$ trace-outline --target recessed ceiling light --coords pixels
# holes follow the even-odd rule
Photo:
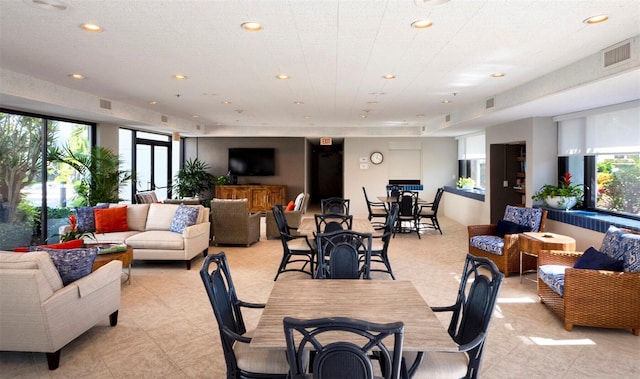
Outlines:
[[[262,25],[256,22],[244,22],[246,23],[242,23],[241,26],[242,28],[248,31],[258,31],[262,29]]]
[[[277,79],[282,80],[288,80],[290,77],[288,75],[284,74],[280,74],[276,76]]]
[[[445,100],[441,102],[444,104],[448,104],[453,102],[449,100]]]
[[[230,101],[225,101],[227,100],[223,101],[222,104],[228,105],[233,103]]]
[[[361,114],[360,117],[363,118],[363,119],[368,117],[368,115],[366,114]]]
[[[505,75],[504,73],[498,72],[496,73],[491,74],[491,77],[498,78],[504,77]]]
[[[148,102],[150,103],[148,104],[152,105],[156,105],[157,103],[157,101],[152,101],[154,100]]]
[[[175,76],[174,74],[174,79],[179,80],[186,80],[187,78],[187,76],[180,74],[176,74]]]
[[[425,19],[421,19],[423,20],[417,20],[413,22],[412,21],[411,27],[418,29],[425,29],[431,27],[433,24],[431,20]]]
[[[85,77],[83,75],[79,74],[69,74],[69,76],[70,78],[80,80],[85,79]]]
[[[307,115],[302,116],[306,119],[310,119],[311,117],[311,116],[307,114]]]
[[[299,105],[301,105],[305,103],[302,101],[294,101],[294,104]]]
[[[54,0],[24,0],[25,3],[35,6],[42,9],[62,11],[67,9],[68,5],[60,1]]]
[[[608,19],[608,15],[604,14],[603,15],[599,15],[590,17],[584,20],[583,19],[583,23],[588,24],[595,24],[607,21]]]
[[[81,25],[81,28],[86,31],[95,32],[102,32],[103,30],[100,26],[95,24],[86,23]]]
[[[199,118],[199,115],[193,115],[190,117],[195,118]]]
[[[392,74],[389,74],[381,76],[385,79],[395,79],[396,77],[396,76]]]

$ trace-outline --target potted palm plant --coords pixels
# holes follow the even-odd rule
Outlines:
[[[178,172],[176,179],[176,184],[175,188],[177,193],[180,198],[191,197],[200,197],[205,191],[210,189],[215,184],[215,177],[208,172],[209,166],[204,162],[196,158],[186,160],[182,168]]]
[[[572,184],[571,181],[572,176],[570,173],[566,173],[560,178],[558,186],[550,185],[545,185],[535,192],[531,199],[538,201],[551,208],[569,210],[582,201],[583,189],[581,184]]]

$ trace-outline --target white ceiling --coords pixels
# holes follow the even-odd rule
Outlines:
[[[640,98],[640,70],[636,42],[640,33],[640,1],[613,0],[588,1],[478,0],[454,0],[438,6],[424,0],[271,0],[267,1],[177,0],[135,0],[125,1],[65,0],[66,10],[46,10],[33,5],[46,0],[0,0],[0,106],[55,115],[170,131],[181,131],[184,135],[235,136],[453,136],[476,131],[489,125],[532,116],[551,116]],[[588,63],[599,59],[602,50],[632,37],[632,63],[615,71],[595,71]],[[597,14],[609,14],[609,22],[588,26],[581,21]],[[409,24],[420,18],[432,19],[433,27],[422,30],[412,29]],[[243,30],[239,24],[248,21],[260,22],[264,28],[256,33]],[[102,34],[83,31],[79,26],[89,21],[104,28]],[[495,98],[496,106],[490,112],[484,109],[487,98]],[[99,99],[112,101],[112,110],[100,109]],[[82,73],[87,79],[79,81],[68,78],[70,73]],[[187,75],[185,82],[172,79],[174,73]],[[282,72],[292,78],[285,81],[274,78]],[[396,80],[384,80],[382,74],[396,74]],[[504,78],[489,77],[493,72],[505,72]]]

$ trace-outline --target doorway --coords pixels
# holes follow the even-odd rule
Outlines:
[[[321,199],[331,197],[343,197],[344,190],[343,175],[343,143],[335,144],[327,145],[312,144],[311,153],[311,186],[310,190],[311,200],[313,204],[319,204]]]
[[[148,133],[143,133],[137,132],[135,139],[135,154],[136,192],[155,191],[157,198],[161,201],[171,197],[171,144],[166,136],[159,136],[159,138],[154,135],[151,137],[156,139],[149,139]]]

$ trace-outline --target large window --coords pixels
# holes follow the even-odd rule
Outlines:
[[[640,218],[640,101],[631,102],[566,116],[561,116],[556,119],[559,123],[559,135],[558,146],[559,154],[568,164],[567,169],[574,174],[574,181],[585,183],[585,204],[587,208],[634,218]]]
[[[479,135],[475,135],[465,136],[458,138],[458,151],[459,171],[458,176],[464,178],[469,178],[473,179],[475,188],[484,189],[486,188],[486,154],[485,137],[484,133]]]
[[[68,166],[57,163],[47,163],[47,152],[49,148],[56,147],[60,148],[67,147],[74,152],[85,152],[89,150],[92,124],[50,118],[38,115],[26,114],[4,110],[0,111],[0,250],[7,250],[36,243],[41,243],[58,232],[58,226],[67,223],[67,218],[71,213],[74,206],[81,205],[76,195],[77,173]]]

